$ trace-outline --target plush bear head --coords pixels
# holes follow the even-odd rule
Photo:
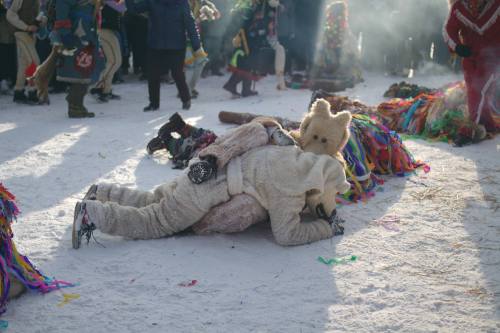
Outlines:
[[[295,132],[294,136],[298,141],[300,146],[304,151],[311,152],[318,154],[326,154],[336,158],[349,139],[349,126],[352,118],[350,112],[344,111],[338,113],[334,115],[330,112],[330,103],[324,99],[318,99],[312,105],[308,114],[305,116],[300,125],[299,132]]]

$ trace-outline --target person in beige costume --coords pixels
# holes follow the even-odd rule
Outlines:
[[[192,226],[199,221],[214,207],[229,200],[233,196],[244,193],[256,199],[268,212],[272,231],[277,243],[281,245],[300,245],[332,237],[335,233],[335,226],[325,218],[335,213],[335,197],[337,193],[344,193],[350,188],[341,163],[330,156],[304,152],[296,146],[275,146],[267,145],[253,149],[231,160],[224,169],[218,171],[217,176],[201,184],[192,183],[185,172],[171,183],[159,186],[154,192],[145,192],[108,184],[99,184],[95,193],[95,200],[85,200],[76,204],[73,226],[73,247],[79,249],[82,237],[89,239],[94,229],[110,234],[136,239],[150,239],[166,237],[182,231]],[[306,203],[311,213],[318,218],[311,222],[303,222],[300,215]]]
[[[40,11],[40,0],[14,0],[7,11],[6,18],[15,30],[14,35],[16,40],[18,68],[14,94],[14,102],[21,103],[34,103],[38,102],[37,94],[35,90],[30,90],[26,97],[24,90],[26,82],[26,77],[25,70],[32,64],[37,66],[41,63],[35,48],[36,40],[34,34],[38,29],[38,24],[45,22],[45,18],[38,18]]]

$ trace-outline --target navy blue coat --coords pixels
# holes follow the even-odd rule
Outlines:
[[[153,49],[180,50],[186,48],[188,36],[190,40],[193,50],[197,50],[201,47],[199,34],[196,26],[194,18],[187,0],[128,0],[127,3],[128,10],[136,13],[147,12],[149,16],[148,39],[148,46]]]

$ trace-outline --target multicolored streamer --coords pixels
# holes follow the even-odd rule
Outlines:
[[[27,257],[20,254],[17,250],[13,240],[13,234],[11,229],[11,225],[19,213],[19,210],[15,203],[15,198],[0,182],[0,237],[1,241],[0,246],[0,314],[5,312],[11,284],[11,279],[15,278],[27,288],[33,290],[37,290],[42,293],[46,293],[54,290],[74,286],[70,283],[50,278],[44,275],[31,263]]]
[[[411,174],[418,168],[423,167],[426,173],[431,169],[424,163],[415,159],[404,145],[399,135],[394,131],[390,130],[379,121],[363,114],[353,114],[350,130],[351,135],[348,142],[343,151],[343,155],[347,165],[346,170],[346,174],[349,181],[352,185],[351,190],[342,196],[337,198],[337,202],[341,204],[348,202],[366,201],[369,198],[375,195],[374,189],[379,185],[383,185],[383,180],[376,175],[387,175],[406,176]]]

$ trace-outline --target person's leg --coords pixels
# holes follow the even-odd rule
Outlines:
[[[150,106],[154,109],[158,109],[160,104],[160,91],[161,75],[161,71],[157,68],[161,66],[162,58],[161,60],[162,53],[158,50],[150,49],[148,52],[148,64],[147,68],[148,74],[148,86]]]
[[[100,75],[100,79],[96,84],[94,89],[91,89],[91,94],[98,94],[102,95],[103,93],[104,87],[109,75],[110,75],[111,69],[114,65],[114,58],[111,44],[107,38],[109,36],[105,33],[105,29],[101,29],[103,30],[98,30],[98,34],[100,41],[100,45],[106,59],[104,68]],[[101,100],[103,103],[108,101],[103,98]]]
[[[103,203],[108,202],[114,202],[123,206],[129,206],[138,208],[146,206],[150,204],[159,202],[164,196],[168,189],[165,185],[158,187],[154,192],[137,190],[113,184],[102,183],[97,185],[96,198],[99,201]]]
[[[205,183],[198,185],[193,184],[187,177],[183,176],[177,179],[175,183],[160,187],[164,197],[159,201],[140,208],[125,206],[112,202],[102,203],[98,201],[85,201],[85,207],[89,222],[94,224],[97,229],[105,233],[137,239],[150,239],[159,238],[171,235],[186,229],[201,219],[212,207],[229,200],[226,178],[222,173],[219,177],[210,180]]]
[[[147,53],[148,47],[147,43],[148,35],[148,19],[138,14],[136,25],[137,32],[136,49],[134,55],[134,69],[137,65],[144,73],[147,71],[147,66],[146,62],[148,55],[148,51]]]
[[[8,59],[8,44],[2,43],[0,43],[0,82],[7,79],[8,77],[7,73],[8,73],[7,61]]]
[[[253,90],[252,89],[252,80],[251,80],[248,78],[243,78],[242,85],[242,91],[241,95],[244,97],[254,96],[258,94],[258,92]]]
[[[20,98],[20,92],[23,92],[26,82],[26,76],[25,72],[28,67],[33,64],[38,66],[40,62],[38,55],[35,48],[35,39],[26,32],[15,32],[15,36],[17,48],[17,54],[18,64],[16,81],[15,90]],[[15,97],[16,100],[16,94]]]
[[[193,98],[197,97],[198,93],[195,88],[197,84],[201,77],[203,71],[209,59],[205,58],[200,58],[202,59],[196,59],[193,65],[192,74],[192,75],[189,82],[190,93],[191,92]]]
[[[286,90],[286,86],[284,77],[285,71],[286,55],[284,47],[278,42],[277,41],[274,47],[275,53],[275,72],[277,80],[277,89],[280,90]]]
[[[120,68],[122,59],[121,58],[121,53],[119,41],[114,31],[107,29],[100,30],[101,44],[105,53],[106,59],[106,66],[102,76],[103,80],[103,94],[110,94],[112,90],[112,83],[113,77],[116,71]]]
[[[223,89],[224,89],[229,92],[234,96],[238,97],[241,96],[238,92],[237,90],[237,86],[242,80],[242,76],[236,73],[232,73],[232,74],[228,81],[224,84]]]
[[[495,91],[499,76],[492,71],[486,71],[483,67],[475,73],[478,75],[474,78],[475,84],[477,88],[479,101],[477,105],[477,113],[475,118],[473,121],[484,126],[488,132],[497,132],[500,128],[500,122],[498,122],[498,116],[494,117],[499,111],[495,109],[495,104],[493,103],[495,96]]]
[[[173,50],[169,51],[167,59],[165,61],[169,62],[172,75],[177,87],[181,100],[185,104],[191,101],[191,97],[184,73],[184,64],[185,50]]]
[[[74,83],[70,85],[70,87],[66,99],[68,103],[68,116],[71,118],[91,118],[95,116],[95,114],[89,111],[84,107],[83,102],[88,89],[88,86],[85,84]]]
[[[16,56],[17,58],[16,49],[16,45],[14,42],[13,44],[9,44],[8,53],[9,54],[8,59],[10,59],[9,63],[8,61],[9,67],[9,75],[11,83],[11,84],[15,84],[16,79],[17,75],[17,71]]]

